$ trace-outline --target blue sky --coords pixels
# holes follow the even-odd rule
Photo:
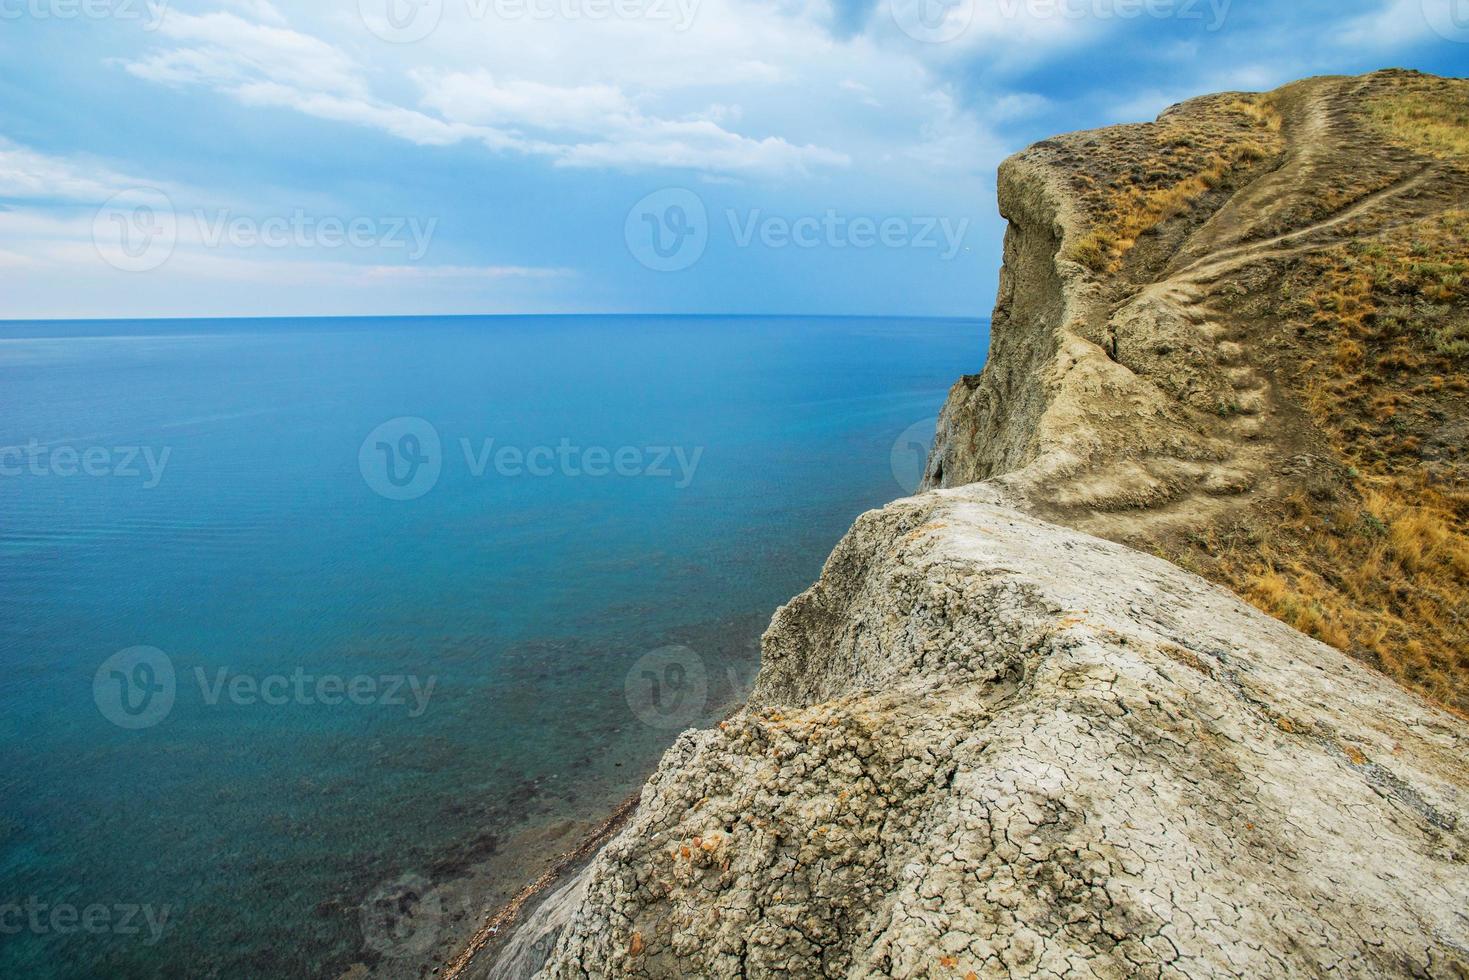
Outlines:
[[[1228,89],[1266,89],[1301,76],[1402,66],[1458,76],[1469,72],[1469,0],[843,0],[803,3],[742,0],[0,0],[0,317],[604,312],[987,315],[993,301],[1003,224],[994,207],[993,171],[1004,156],[1053,133],[1150,118],[1183,97]]]

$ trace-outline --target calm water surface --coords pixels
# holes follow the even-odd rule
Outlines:
[[[377,962],[400,937],[373,910],[395,882],[451,879],[517,827],[604,807],[627,792],[684,725],[708,724],[754,678],[758,635],[774,608],[811,583],[830,548],[858,513],[904,495],[948,385],[983,360],[984,323],[940,320],[569,317],[0,324],[0,948],[0,977],[334,977],[354,961]]]

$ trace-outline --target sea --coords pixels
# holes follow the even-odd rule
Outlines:
[[[0,976],[35,978],[420,976],[556,845],[631,794],[683,729],[710,725],[740,703],[758,669],[760,635],[776,608],[814,582],[828,553],[860,513],[913,493],[947,388],[984,362],[988,324],[976,319],[572,316],[0,322]]]

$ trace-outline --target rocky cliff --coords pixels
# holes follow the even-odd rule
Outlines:
[[[998,197],[1009,226],[987,369],[956,384],[941,419],[926,485],[953,488],[985,479],[1030,513],[1160,554],[1236,591],[1254,604],[1453,708],[1469,711],[1469,373],[1469,82],[1390,70],[1359,78],[1317,78],[1270,93],[1213,95],[1172,108],[1155,123],[1064,136],[1043,142],[1002,165]]]
[[[1374,419],[1354,400],[1352,368],[1423,373],[1458,361],[1459,292],[1441,244],[1464,231],[1454,212],[1469,186],[1457,162],[1451,83],[1394,73],[1360,79],[1317,79],[1268,95],[1223,95],[1177,107],[1155,124],[1050,140],[1004,164],[1000,198],[1012,226],[986,373],[955,386],[929,469],[933,491],[864,516],[830,557],[819,583],[778,612],[764,639],[762,668],[749,704],[716,730],[684,733],[664,759],[627,826],[516,933],[508,957],[465,976],[636,977],[1385,976],[1469,977],[1469,729],[1462,718],[1373,668],[1376,647],[1341,652],[1134,543],[1182,561],[1193,535],[1218,563],[1203,570],[1266,606],[1230,576],[1220,535],[1277,522],[1336,520],[1353,508],[1380,521],[1378,574],[1410,571],[1397,511],[1414,479],[1430,489],[1440,537],[1418,551],[1419,580],[1440,591],[1388,609],[1436,671],[1452,666],[1457,543],[1463,391],[1452,378],[1386,384],[1417,442],[1412,458],[1365,445]],[[1379,323],[1377,288],[1403,302],[1432,276],[1440,298],[1410,326]],[[1369,263],[1364,287],[1319,307],[1304,298],[1334,274],[1339,253]],[[1351,594],[1344,579],[1324,617],[1373,616],[1368,593]],[[1411,334],[1401,367],[1379,367],[1387,339]],[[1318,573],[1282,539],[1270,557]],[[1351,186],[1332,184],[1358,136]],[[1364,348],[1343,367],[1334,358],[1345,340]],[[1420,430],[1440,413],[1449,442]],[[1447,638],[1428,651],[1431,613]],[[1229,546],[1267,552],[1242,536]]]

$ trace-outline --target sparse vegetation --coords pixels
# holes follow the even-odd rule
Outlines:
[[[1227,585],[1257,607],[1309,635],[1351,653],[1450,708],[1469,716],[1469,619],[1465,599],[1469,584],[1469,495],[1410,480],[1386,478],[1366,482],[1359,491],[1361,501],[1328,508],[1304,494],[1295,495],[1267,539],[1254,533],[1221,534],[1211,531],[1189,557],[1196,570]]]
[[[1378,96],[1367,103],[1367,117],[1375,128],[1396,144],[1433,157],[1462,165],[1469,160],[1469,79],[1432,79],[1419,77],[1403,79],[1388,92]]]
[[[1313,80],[1261,96],[1221,95],[1176,106],[1152,126],[1125,126],[1048,141],[1037,154],[1069,183],[1066,256],[1097,273],[1095,316],[1077,318],[1074,332],[1188,410],[1189,424],[1173,428],[1190,464],[1217,451],[1232,464],[1210,472],[1196,491],[1169,474],[1169,514],[1152,528],[1111,514],[1130,494],[1099,479],[1090,487],[1098,524],[1232,589],[1260,608],[1461,712],[1469,709],[1469,341],[1469,82],[1389,69],[1354,80]],[[1147,333],[1156,326],[1167,335],[1150,347]],[[1144,449],[1136,449],[1170,459],[1174,447]],[[1139,384],[1138,402],[1147,404],[1154,392]]]
[[[1150,147],[1132,147],[1126,171],[1111,176],[1105,185],[1093,178],[1081,190],[1090,199],[1096,216],[1089,232],[1071,245],[1068,257],[1099,273],[1114,272],[1139,238],[1160,224],[1183,213],[1208,192],[1229,183],[1241,170],[1247,170],[1279,153],[1281,117],[1268,96],[1233,96],[1209,114],[1184,114],[1163,119],[1156,127]]]
[[[1405,684],[1462,713],[1469,713],[1469,462],[1463,449],[1469,425],[1469,307],[1469,212],[1457,211],[1313,256],[1292,270],[1281,293],[1299,296],[1288,325],[1300,353],[1288,381],[1341,463],[1346,485],[1329,498],[1298,492],[1274,518],[1268,535],[1243,526],[1228,534],[1213,531],[1189,543],[1186,562],[1297,629],[1368,661]]]

